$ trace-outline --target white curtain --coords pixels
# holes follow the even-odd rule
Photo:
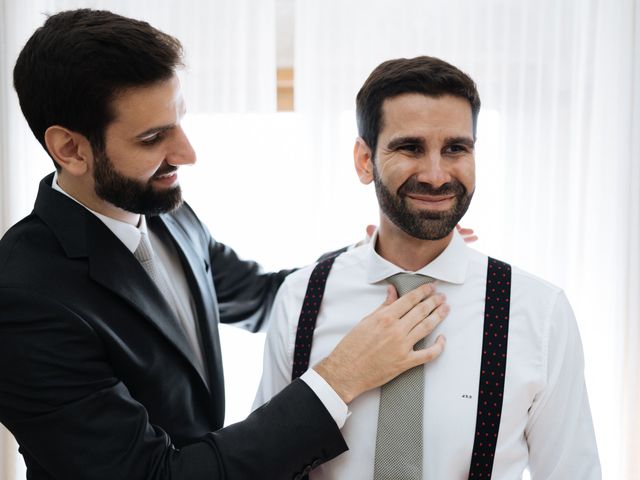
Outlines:
[[[53,170],[53,165],[31,133],[21,113],[12,83],[12,70],[20,50],[28,38],[45,20],[45,15],[72,8],[107,9],[120,14],[147,21],[156,27],[179,38],[186,52],[186,68],[181,75],[189,112],[187,120],[193,129],[205,135],[203,157],[216,152],[211,139],[213,113],[235,115],[239,112],[274,112],[276,107],[275,28],[275,0],[269,0],[113,0],[0,0],[0,236],[12,225],[31,211],[36,194],[39,179]],[[224,329],[222,334],[226,368],[233,365],[240,366],[234,371],[227,371],[226,378],[257,378],[259,371],[255,371],[260,354],[261,340]],[[16,455],[17,448],[12,436],[0,424],[0,480],[24,479],[24,462]],[[228,419],[238,420],[247,413],[254,393],[253,386],[243,389],[243,383],[234,382],[227,389]],[[198,179],[198,173],[193,172],[188,191],[211,211],[210,185],[205,176]],[[234,345],[241,342],[248,343],[255,351],[256,362],[247,364],[234,357]]]
[[[638,479],[640,443],[639,391],[640,313],[639,276],[640,226],[640,6],[635,0],[480,0],[371,0],[298,0],[296,14],[295,71],[295,104],[306,125],[313,171],[308,183],[322,203],[317,205],[317,233],[321,236],[338,223],[344,230],[361,225],[363,215],[375,221],[375,196],[359,184],[351,165],[351,146],[356,133],[353,111],[357,91],[370,71],[383,60],[424,54],[441,57],[465,70],[477,81],[483,104],[480,120],[477,161],[478,178],[476,195],[464,223],[476,229],[482,239],[476,247],[556,283],[566,290],[578,317],[586,355],[586,374],[605,479]]]
[[[183,85],[190,113],[215,112],[275,111],[275,4],[273,0],[184,0],[179,2],[168,0],[31,0],[27,2],[16,0],[0,0],[0,39],[2,48],[0,54],[0,112],[3,127],[0,133],[0,179],[1,199],[0,234],[31,210],[37,189],[36,179],[52,170],[52,164],[31,134],[22,116],[12,84],[12,70],[19,51],[33,31],[45,21],[45,15],[72,8],[86,8],[107,9],[118,13],[147,21],[158,28],[179,38],[185,47],[187,68],[182,73]]]
[[[29,35],[44,21],[43,13],[78,7],[104,8],[145,20],[181,39],[185,45],[187,66],[183,79],[189,112],[185,122],[200,162],[183,176],[185,195],[217,237],[272,268],[310,263],[321,252],[353,242],[363,236],[365,224],[378,222],[374,192],[360,185],[351,167],[351,147],[355,136],[354,99],[359,86],[378,63],[389,58],[422,54],[437,55],[463,68],[478,82],[483,101],[478,146],[478,189],[465,223],[481,233],[478,248],[548,279],[566,289],[579,319],[587,360],[587,377],[606,480],[638,479],[640,443],[640,371],[640,298],[640,134],[640,9],[635,0],[454,0],[438,2],[426,0],[300,0],[296,3],[295,64],[296,114],[275,114],[275,0],[97,1],[0,0],[0,234],[32,209],[38,180],[53,167],[27,128],[10,83],[16,56]],[[253,393],[247,379],[259,375],[257,364],[233,358],[224,366],[240,365],[243,370],[226,371],[229,391],[242,390],[228,405],[228,421],[242,418]],[[6,480],[23,465],[8,434],[0,433],[0,471]],[[232,355],[234,342],[222,340],[226,360]],[[258,340],[255,359],[260,359]]]

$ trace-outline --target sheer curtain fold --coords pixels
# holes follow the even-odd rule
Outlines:
[[[640,289],[640,216],[637,209],[640,204],[640,134],[640,54],[640,6],[636,0],[633,14],[629,16],[631,24],[632,46],[628,56],[628,61],[632,71],[630,99],[630,120],[627,134],[632,140],[629,158],[630,166],[627,187],[629,194],[628,210],[630,211],[629,220],[629,239],[626,251],[629,261],[625,279],[627,284],[626,297],[628,310],[624,330],[626,341],[624,352],[624,378],[627,385],[623,406],[624,424],[623,439],[627,441],[628,445],[624,452],[627,478],[632,479],[640,478],[640,426],[640,375],[638,371],[640,364],[640,301],[638,293]]]
[[[639,146],[639,89],[638,6],[635,0],[581,0],[469,1],[379,0],[325,1],[298,0],[296,18],[296,105],[314,142],[315,196],[325,199],[318,217],[318,233],[335,224],[336,212],[341,212],[341,225],[361,225],[363,212],[368,211],[374,195],[364,196],[351,167],[351,153],[340,119],[353,114],[355,94],[367,75],[381,60],[425,54],[441,57],[468,72],[477,81],[483,102],[477,149],[477,190],[465,223],[477,229],[481,238],[477,246],[564,287],[577,314],[585,348],[587,379],[605,479],[636,479],[639,440],[638,413],[640,366],[638,262],[640,209]],[[347,129],[351,143],[356,131]]]

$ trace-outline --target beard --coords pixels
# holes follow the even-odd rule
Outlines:
[[[466,212],[473,196],[473,192],[469,193],[464,185],[455,179],[437,188],[433,188],[430,184],[419,182],[413,177],[409,178],[398,190],[397,194],[392,193],[380,178],[374,161],[373,170],[375,188],[380,208],[390,221],[410,236],[424,240],[439,240],[445,238],[454,229]],[[454,195],[454,204],[449,210],[443,211],[416,210],[410,207],[406,199],[406,194],[417,194],[438,196],[443,195]]]
[[[158,190],[153,187],[152,182],[155,177],[177,170],[175,166],[168,165],[159,168],[149,180],[145,182],[125,176],[117,172],[111,161],[105,152],[100,152],[95,155],[93,176],[96,194],[102,199],[126,211],[151,216],[172,211],[179,207],[182,203],[182,194],[179,186],[162,190]]]

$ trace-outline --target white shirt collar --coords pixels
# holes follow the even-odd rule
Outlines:
[[[137,227],[128,223],[117,220],[99,213],[90,209],[63,190],[57,182],[58,176],[55,171],[52,183],[52,188],[75,201],[99,218],[125,246],[129,250],[133,253],[137,248],[139,244],[142,232],[147,233],[146,219],[144,215],[140,215],[139,225]]]
[[[425,275],[441,281],[457,284],[463,284],[467,275],[468,262],[467,247],[464,241],[455,229],[452,238],[445,250],[436,258],[431,262],[416,272],[409,272]],[[366,247],[367,251],[365,257],[367,272],[367,280],[370,284],[377,283],[397,273],[406,272],[406,271],[383,258],[375,251],[375,247],[377,239],[377,231]]]

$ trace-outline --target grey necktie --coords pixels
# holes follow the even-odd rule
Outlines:
[[[424,477],[422,473],[423,453],[423,415],[424,393],[424,367],[420,365],[405,372],[381,387],[374,469],[374,480],[420,480]],[[400,273],[387,278],[401,296],[423,284],[432,282],[433,278],[418,274]],[[425,339],[421,339],[415,346],[415,350],[425,348]]]
[[[148,236],[146,232],[141,232],[141,236],[139,244],[134,253],[135,258],[137,259],[154,282],[160,287],[158,282],[159,278],[154,263],[154,253],[149,240]]]
[[[165,300],[178,320],[178,324],[195,354],[196,354],[197,366],[203,379],[207,382],[202,352],[195,326],[195,319],[191,318],[165,280],[158,270],[155,262],[157,261],[147,233],[141,231],[140,243],[134,252],[134,256],[139,262],[160,291]]]

